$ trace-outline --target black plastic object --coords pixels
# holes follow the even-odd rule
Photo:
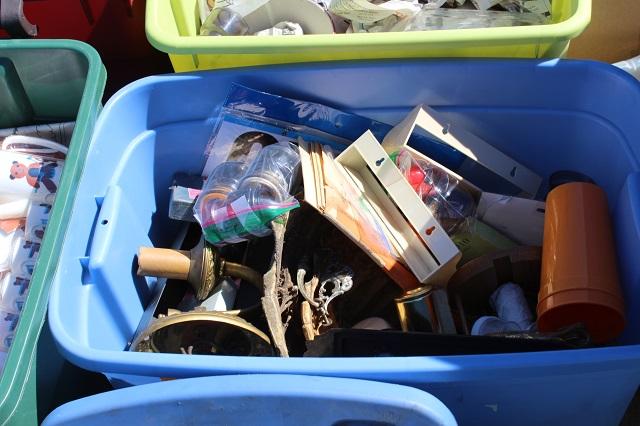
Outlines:
[[[449,335],[413,332],[366,330],[342,329],[334,329],[318,337],[312,342],[308,344],[309,349],[304,356],[381,357],[465,355],[528,352],[570,349],[577,347],[559,339],[539,339],[485,336]]]
[[[37,36],[38,32],[37,26],[31,23],[24,14],[23,5],[23,0],[0,0],[0,26],[13,38],[27,38]]]
[[[493,337],[502,337],[520,339],[534,339],[555,340],[559,340],[574,348],[583,348],[591,345],[592,340],[590,335],[584,324],[578,323],[573,325],[565,327],[557,331],[553,332],[508,332],[492,334]]]
[[[595,182],[588,176],[579,172],[567,170],[560,170],[562,171],[557,171],[551,174],[549,178],[549,191],[553,190],[554,188],[563,184],[575,182],[582,182],[595,184]]]
[[[4,57],[0,57],[0,128],[7,128],[33,124],[34,120],[34,112],[28,95],[22,82],[18,71],[15,65],[11,59]]]

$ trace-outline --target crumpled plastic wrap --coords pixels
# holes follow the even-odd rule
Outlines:
[[[640,56],[637,56],[630,59],[623,61],[615,63],[613,65],[624,70],[632,75],[637,79],[640,80]]]
[[[256,32],[254,35],[263,36],[276,36],[299,35],[303,35],[304,33],[302,28],[299,24],[292,22],[280,22],[273,27],[268,29]]]
[[[459,186],[459,181],[453,176],[447,173],[442,169],[433,165],[426,160],[413,158],[408,150],[400,150],[395,157],[395,163],[410,184],[445,230],[449,235],[468,230],[472,223],[470,219],[475,217],[476,205],[471,195]]]
[[[498,3],[501,7],[510,12],[515,12],[522,13],[527,12],[536,13],[544,15],[549,16],[551,12],[551,0],[502,0]]]
[[[550,23],[549,17],[536,13],[523,13],[500,11],[486,11],[462,9],[423,9],[412,18],[407,21],[402,31],[445,30],[519,26],[538,25]]]
[[[401,31],[407,21],[420,11],[422,7],[417,0],[391,0],[384,2],[376,3],[365,0],[332,0],[329,7],[329,11],[334,14],[343,18],[351,21],[351,31],[356,32],[384,32]]]
[[[551,10],[551,0],[456,0],[460,6],[461,5],[467,3],[479,10],[486,10],[490,9],[499,11],[501,7],[505,11],[522,13],[525,12],[530,12],[549,15]]]
[[[248,22],[247,16],[257,8],[269,9],[275,0],[220,0],[212,6],[213,0],[197,0],[202,23],[200,35],[257,35],[262,36],[301,35],[303,28],[305,33],[318,33],[335,32],[339,33],[420,31],[425,30],[503,27],[545,24],[549,22],[551,5],[550,0],[307,0],[324,12],[332,23],[333,29],[326,27],[321,31],[319,26],[315,31],[310,31],[300,19],[301,15],[297,15],[290,10],[279,18],[283,23],[271,22],[270,29],[264,26],[257,28]],[[294,28],[290,23],[295,23],[299,28]],[[288,24],[283,26],[285,20]]]
[[[441,7],[446,4],[451,4],[450,0],[427,0],[427,1],[423,6],[423,8],[432,9],[440,8]]]
[[[213,9],[201,26],[200,31],[200,35],[206,36],[225,35],[237,35],[235,36],[247,35],[250,31],[250,27],[244,19],[242,15],[230,8],[225,7]]]
[[[331,12],[352,21],[350,32],[382,32],[482,28],[538,25],[550,23],[550,0],[471,0],[466,6],[467,0],[429,0],[424,4],[419,4],[409,0],[393,0],[380,3],[363,0],[333,0]],[[487,10],[500,6],[505,10]],[[468,9],[474,5],[476,9]]]

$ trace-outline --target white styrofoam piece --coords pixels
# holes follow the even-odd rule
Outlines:
[[[490,193],[483,193],[479,201],[477,211],[477,218],[489,225],[520,244],[535,246],[542,246],[543,237],[545,208],[545,202]]]

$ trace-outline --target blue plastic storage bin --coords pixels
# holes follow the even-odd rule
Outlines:
[[[247,373],[280,373],[348,377],[403,384],[426,390],[444,402],[462,424],[545,424],[617,425],[640,382],[640,264],[637,260],[640,244],[640,84],[625,72],[601,63],[554,60],[421,60],[403,61],[312,64],[226,70],[145,78],[124,88],[109,101],[99,119],[76,196],[69,234],[62,248],[50,299],[49,318],[53,334],[63,354],[76,364],[115,377],[125,375],[180,378]],[[429,104],[545,177],[562,168],[589,174],[607,193],[615,229],[622,284],[627,306],[627,328],[618,346],[584,350],[490,355],[393,358],[256,358],[191,356],[128,352],[124,350],[138,326],[154,283],[135,276],[135,257],[139,245],[168,246],[177,230],[176,223],[167,218],[169,187],[176,171],[199,173],[212,124],[207,118],[224,99],[230,84],[234,82],[294,98],[317,101],[394,124],[418,103]]]
[[[454,416],[438,399],[423,391],[403,386],[360,380],[290,375],[234,375],[176,380],[107,392],[68,403],[58,408],[45,419],[43,426],[72,426],[77,425],[110,426],[114,424],[179,426],[186,425],[209,425],[348,426],[457,426]]]

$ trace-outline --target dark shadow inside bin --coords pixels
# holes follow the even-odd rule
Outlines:
[[[535,316],[540,281],[541,251],[540,247],[517,247],[519,248],[489,254],[475,259],[462,266],[452,277],[448,286],[449,300],[456,324],[459,333],[469,334],[474,322],[482,316],[497,316],[490,303],[491,294],[501,285],[510,282],[519,285],[522,289],[530,311]]]
[[[85,56],[71,50],[63,49],[14,49],[5,51],[0,50],[0,58],[4,59],[2,84],[8,89],[3,91],[2,103],[4,112],[0,118],[0,128],[75,120],[83,95],[89,65]],[[4,120],[11,117],[9,121]]]

